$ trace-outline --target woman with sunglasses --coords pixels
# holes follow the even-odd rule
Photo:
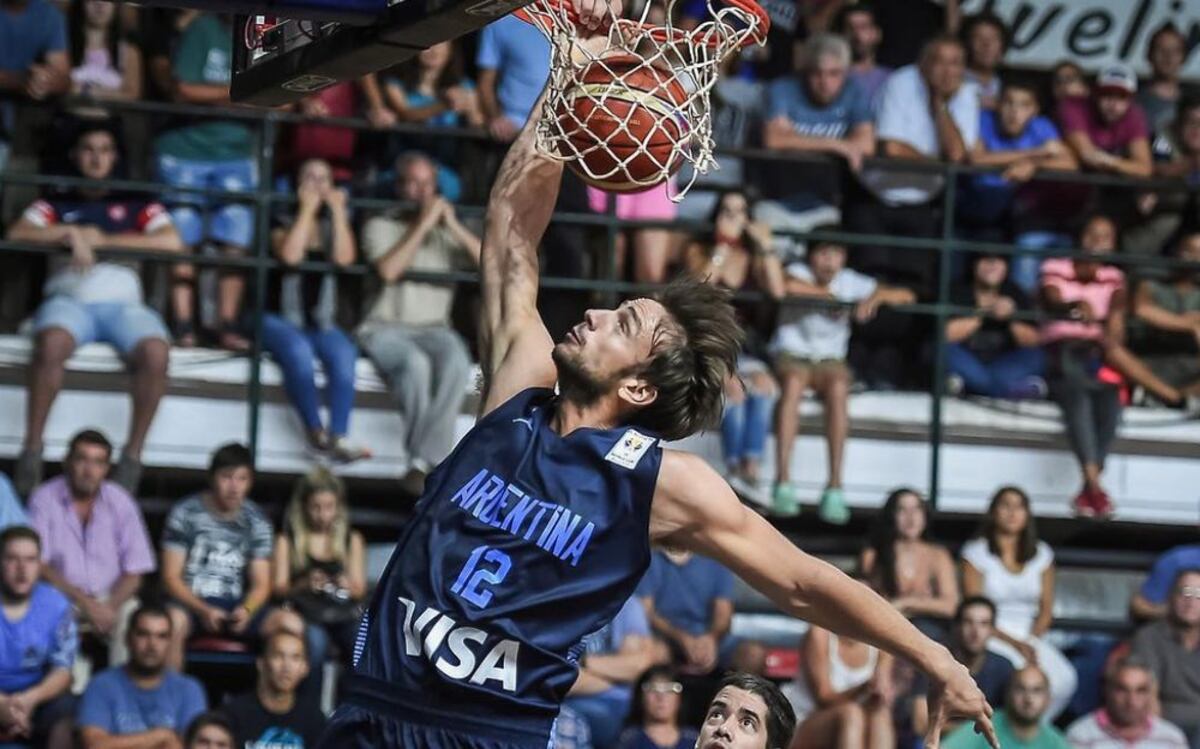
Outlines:
[[[668,666],[654,666],[643,673],[635,686],[634,701],[629,720],[629,726],[621,737],[620,749],[691,749],[696,746],[698,735],[695,730],[680,727],[679,722],[683,688],[672,668]]]

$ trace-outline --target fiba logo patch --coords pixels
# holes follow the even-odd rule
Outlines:
[[[635,468],[642,457],[652,446],[657,439],[642,434],[634,429],[628,429],[625,433],[610,450],[606,456],[605,460],[631,470]]]

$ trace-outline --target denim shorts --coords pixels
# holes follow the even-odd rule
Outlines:
[[[77,347],[94,342],[105,343],[114,346],[123,357],[128,356],[141,341],[148,339],[170,340],[166,326],[159,314],[149,307],[139,304],[105,302],[101,303],[86,303],[64,296],[54,296],[44,301],[35,314],[34,323],[35,333],[54,327],[65,329],[71,335]]]
[[[252,239],[254,224],[254,211],[251,203],[223,203],[218,199],[195,193],[168,193],[163,198],[170,205],[173,222],[186,245],[193,247],[205,239],[242,248],[248,247]],[[250,192],[258,186],[257,165],[253,158],[216,161],[196,161],[161,154],[157,159],[158,179],[171,186]]]

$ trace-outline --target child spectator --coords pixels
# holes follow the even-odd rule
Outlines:
[[[404,421],[403,440],[410,463],[408,489],[418,494],[427,473],[448,454],[454,442],[454,424],[462,406],[471,370],[471,358],[466,343],[450,324],[455,292],[453,287],[405,279],[410,270],[442,272],[479,265],[480,239],[461,222],[453,205],[438,193],[435,164],[424,154],[406,153],[397,160],[395,197],[408,204],[370,218],[363,229],[362,249],[366,260],[373,265],[380,284],[368,300],[363,322],[357,332],[359,343],[387,381]]]
[[[835,242],[821,241],[809,248],[807,260],[787,266],[786,295],[839,303],[805,307],[802,303],[785,304],[770,346],[781,388],[776,426],[777,480],[773,498],[774,509],[781,514],[795,514],[799,508],[798,488],[791,480],[792,449],[799,426],[799,405],[806,390],[813,389],[824,402],[829,464],[827,483],[820,500],[819,514],[826,522],[845,524],[850,514],[842,492],[842,454],[849,427],[847,405],[851,376],[846,363],[851,327],[851,316],[860,323],[871,319],[881,305],[912,303],[916,297],[908,289],[889,287],[846,267],[846,247]],[[823,231],[839,231],[839,227],[819,227]]]
[[[1168,280],[1145,280],[1138,285],[1133,304],[1134,315],[1138,324],[1130,326],[1131,346],[1156,377],[1189,395],[1200,393],[1200,272],[1193,268],[1176,268]],[[1180,235],[1173,245],[1175,259],[1185,262],[1200,263],[1200,231],[1193,230]]]
[[[882,88],[892,70],[878,64],[875,56],[884,36],[873,7],[865,3],[857,3],[843,6],[833,28],[836,32],[846,38],[851,50],[851,64],[848,74],[849,82],[854,83],[875,109]]]
[[[1125,319],[1127,304],[1124,276],[1120,269],[1104,264],[1103,257],[1116,249],[1117,231],[1112,219],[1096,215],[1086,222],[1079,239],[1082,251],[1096,258],[1083,260],[1051,259],[1042,264],[1042,296],[1045,309],[1056,317],[1043,324],[1042,339],[1047,346],[1047,376],[1051,396],[1060,404],[1066,424],[1068,439],[1083,470],[1084,486],[1072,505],[1078,515],[1107,517],[1113,511],[1112,501],[1099,482],[1104,463],[1116,432],[1121,406],[1118,389],[1098,375],[1105,364],[1170,405],[1187,406],[1186,394],[1160,379],[1125,347]]]
[[[729,379],[726,389],[726,407],[722,423],[722,445],[731,486],[741,494],[765,503],[770,500],[759,498],[759,469],[767,435],[771,427],[771,415],[779,388],[766,363],[773,309],[759,300],[743,301],[735,297],[733,302],[746,336],[736,375]],[[712,234],[690,243],[684,252],[684,267],[688,273],[733,291],[760,291],[777,300],[783,296],[784,284],[782,264],[772,247],[770,229],[750,220],[752,205],[746,193],[737,189],[722,193],[708,222],[714,227]]]
[[[299,612],[310,625],[310,635],[316,635],[320,641],[313,644],[316,650],[324,652],[330,639],[337,645],[344,660],[350,662],[361,604],[366,592],[365,544],[361,533],[351,528],[344,483],[325,468],[317,467],[297,481],[285,512],[282,531],[275,539],[273,554],[273,589],[276,597],[288,603]]]
[[[862,576],[903,614],[916,622],[922,630],[932,635],[944,635],[944,625],[954,613],[960,598],[955,566],[948,550],[930,540],[929,506],[914,489],[900,487],[889,494],[871,534],[869,544],[859,555],[859,568]]]
[[[1182,97],[1181,72],[1189,52],[1187,39],[1175,24],[1168,21],[1155,30],[1147,43],[1146,58],[1151,70],[1151,80],[1137,93],[1136,100],[1144,112],[1151,134],[1157,134],[1166,129],[1176,116],[1176,106]]]
[[[9,239],[57,244],[69,252],[69,257],[54,257],[45,289],[45,298],[34,317],[35,342],[30,371],[25,434],[16,472],[16,486],[23,495],[41,482],[43,434],[49,413],[63,383],[67,362],[76,348],[95,341],[111,344],[130,366],[132,406],[128,436],[113,478],[130,492],[136,492],[142,472],[141,456],[147,434],[167,385],[168,331],[157,312],[145,304],[138,264],[115,261],[97,261],[96,250],[104,245],[177,254],[183,247],[165,207],[154,199],[120,197],[102,189],[89,188],[32,203],[8,232]],[[119,159],[115,134],[102,124],[90,123],[82,128],[69,155],[79,175],[92,180],[110,179]]]
[[[130,616],[138,604],[136,597],[145,575],[156,571],[156,559],[140,508],[132,496],[118,485],[105,479],[111,467],[112,444],[96,430],[85,430],[72,437],[63,464],[63,474],[34,489],[29,502],[31,525],[42,539],[43,578],[70,599],[84,634],[99,640],[108,652],[108,665],[122,665],[128,656],[126,630]]]
[[[68,28],[70,35],[71,59],[71,92],[103,99],[136,100],[141,99],[143,83],[142,51],[123,33],[118,16],[123,9],[120,3],[101,0],[71,0]]]
[[[129,662],[122,666],[114,666],[94,676],[89,682],[81,700],[77,721],[84,749],[107,749],[115,746],[138,747],[176,747],[191,721],[206,709],[206,698],[203,686],[195,679],[172,670],[166,665],[171,636],[171,620],[167,610],[156,605],[144,605],[131,615],[127,637]]]
[[[163,533],[161,563],[163,588],[170,599],[169,607],[172,623],[168,665],[179,671],[183,663],[185,643],[191,635],[201,634],[247,639],[258,632],[266,636],[283,629],[303,637],[304,623],[296,613],[278,610],[267,613],[266,605],[270,595],[270,560],[272,549],[272,528],[261,509],[247,497],[253,483],[253,460],[248,448],[232,442],[213,452],[208,471],[209,488],[177,502],[167,517]]]
[[[76,703],[70,693],[71,671],[78,648],[77,630],[69,601],[50,585],[39,581],[41,561],[40,541],[37,533],[28,527],[14,526],[0,532],[0,605],[0,707],[0,745],[19,748],[71,749],[72,743],[70,720]]]
[[[1013,240],[1020,246],[1035,249],[1070,246],[1070,237],[1052,229],[1060,221],[1053,208],[1055,185],[1027,184],[1041,169],[1074,170],[1077,164],[1052,122],[1039,114],[1036,90],[1027,83],[1009,82],[1001,90],[997,108],[981,111],[979,139],[972,150],[972,164],[1003,168],[999,172],[974,175],[965,181],[958,206],[958,221],[972,234],[984,239]],[[1012,277],[1014,282],[1028,293],[1036,287],[1039,262],[1035,254],[1014,256]]]
[[[257,678],[255,690],[233,698],[220,711],[228,716],[239,746],[245,749],[275,749],[283,745],[296,749],[315,749],[325,725],[325,719],[317,705],[304,702],[297,693],[297,688],[308,672],[304,639],[285,631],[280,631],[266,638],[256,662]]]
[[[798,726],[792,744],[796,747],[894,747],[896,743],[891,704],[895,696],[892,680],[892,657],[868,644],[836,635],[815,625],[810,627],[802,645],[801,671],[793,681],[783,687],[783,692],[794,709]]]
[[[1008,47],[1009,39],[1008,29],[999,17],[987,11],[967,18],[962,25],[961,34],[967,53],[965,79],[978,87],[981,108],[985,110],[994,109],[998,103],[1002,86],[998,71]]]
[[[211,188],[234,192],[254,190],[259,178],[253,132],[243,121],[205,117],[166,131],[156,138],[158,180],[168,185],[189,188]],[[174,100],[189,104],[217,108],[229,106],[233,35],[230,18],[204,12],[184,28],[171,60],[171,90]],[[215,243],[223,254],[236,256],[242,254],[252,241],[254,210],[244,202],[235,203],[194,193],[169,194],[173,217],[186,245],[194,251],[206,240]],[[239,320],[245,280],[237,270],[220,271],[216,304],[219,346],[236,351],[248,351],[250,344],[240,331]],[[193,266],[175,266],[172,299],[176,339],[181,346],[195,346]]]
[[[1015,314],[1031,312],[1033,307],[1024,291],[1007,278],[1007,260],[1004,256],[980,255],[972,261],[970,282],[952,288],[950,300],[954,306],[975,309],[972,315],[951,317],[946,324],[946,364],[950,383],[947,388],[953,395],[962,392],[996,398],[1044,398],[1047,392],[1044,375],[1044,356],[1036,326],[1029,321],[1013,319]]]
[[[988,643],[988,648],[1008,659],[1018,670],[1029,664],[1039,665],[1049,682],[1050,702],[1046,711],[1051,721],[1059,715],[1073,696],[1078,680],[1075,669],[1062,653],[1044,638],[1052,623],[1055,582],[1054,556],[1049,546],[1038,538],[1028,494],[1016,487],[1008,486],[998,490],[992,497],[976,538],[963,545],[960,553],[964,596],[987,596],[996,606],[995,635]]]
[[[849,46],[843,38],[822,32],[806,40],[798,74],[777,79],[768,87],[766,120],[763,132],[763,145],[770,150],[833,154],[843,159],[852,171],[858,172],[864,159],[876,149],[870,102],[847,77],[851,60]],[[808,231],[816,224],[836,221],[840,217],[841,165],[789,161],[776,166],[768,176],[777,177],[771,191],[775,199],[759,202],[755,217],[769,224],[776,231]],[[786,235],[776,237],[777,249],[785,257],[792,251],[794,240]]]
[[[1081,164],[1088,169],[1132,177],[1149,177],[1152,169],[1149,139],[1150,133],[1145,114],[1134,100],[1138,82],[1133,71],[1125,65],[1117,64],[1106,67],[1099,72],[1091,97],[1068,97],[1059,103],[1058,116],[1066,140]]]
[[[1195,746],[1200,737],[1200,569],[1186,569],[1179,572],[1173,582],[1166,608],[1166,617],[1140,628],[1132,639],[1131,653],[1145,663],[1152,671],[1158,684],[1158,711],[1164,719],[1179,727],[1187,734],[1190,745]]]
[[[681,724],[680,716],[683,688],[672,667],[660,665],[647,669],[638,680],[634,690],[633,708],[629,717],[629,726],[622,735],[619,744],[620,749],[692,749],[698,745],[698,735],[694,729]]]
[[[267,309],[262,321],[263,345],[279,365],[283,374],[285,391],[302,420],[310,448],[337,462],[346,463],[372,456],[370,450],[354,444],[348,439],[349,421],[354,402],[357,348],[350,336],[336,325],[337,279],[332,272],[290,270],[306,260],[328,261],[337,267],[347,267],[356,260],[357,242],[349,221],[346,192],[334,186],[331,167],[324,160],[314,159],[302,163],[297,175],[297,215],[284,217],[270,235],[275,256],[286,270],[273,276]],[[323,366],[330,417],[327,429],[322,423],[313,362],[319,359]]]

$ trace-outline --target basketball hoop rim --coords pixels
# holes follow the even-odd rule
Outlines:
[[[615,22],[618,26],[640,34],[648,34],[652,40],[663,43],[689,42],[700,46],[719,47],[721,39],[709,29],[700,28],[686,32],[669,27],[635,21],[628,19],[617,19]],[[738,9],[755,17],[757,21],[751,33],[747,34],[739,46],[744,47],[754,43],[761,44],[765,42],[770,25],[770,19],[765,9],[753,0],[718,0],[722,4]],[[564,14],[569,21],[578,25],[578,15],[571,0],[543,0],[547,5]],[[515,11],[514,15],[521,20],[535,26],[540,26],[534,15],[539,11],[532,11],[528,5]],[[716,23],[726,23],[719,18],[714,18]]]

